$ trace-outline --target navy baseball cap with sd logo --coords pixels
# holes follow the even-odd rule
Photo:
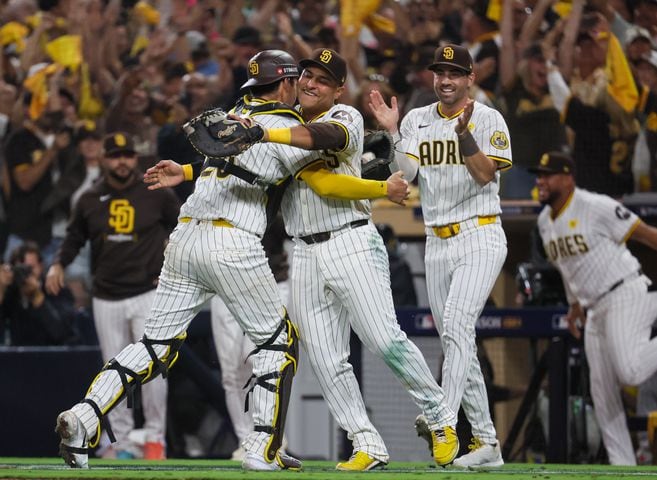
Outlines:
[[[439,68],[455,68],[463,71],[469,74],[473,72],[473,61],[468,49],[460,45],[448,44],[437,48],[434,55],[434,62],[426,68],[433,71]]]

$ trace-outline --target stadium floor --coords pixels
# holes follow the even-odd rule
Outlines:
[[[597,480],[616,479],[657,479],[657,467],[617,467],[606,465],[511,464],[484,472],[437,468],[426,462],[419,463],[393,462],[384,469],[361,473],[334,471],[335,463],[323,461],[306,461],[302,472],[243,472],[238,462],[223,460],[194,460],[172,459],[164,461],[126,461],[91,459],[89,470],[73,470],[64,466],[62,460],[57,458],[0,458],[0,479],[128,479],[151,480],[172,479],[246,480],[259,479],[308,479],[319,480],[376,478],[401,480],[425,478],[433,476],[442,480],[525,480],[548,479],[552,480],[593,479]]]

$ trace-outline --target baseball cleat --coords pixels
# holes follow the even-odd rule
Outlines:
[[[418,415],[415,422],[415,428],[418,435],[426,440],[435,462],[440,466],[446,466],[453,462],[459,450],[459,442],[454,428],[449,426],[433,431],[430,430],[428,423],[424,415]]]
[[[60,455],[69,466],[73,468],[88,468],[88,450],[86,430],[75,414],[70,409],[59,414],[55,430],[61,439],[59,451]]]
[[[500,467],[504,464],[498,440],[493,444],[485,443],[473,436],[472,441],[468,448],[470,452],[454,460],[454,466],[462,468],[470,468],[475,469],[479,468]]]
[[[252,452],[247,451],[242,462],[242,467],[244,470],[261,471],[272,471],[281,470],[281,467],[275,462],[269,463],[265,460],[263,456]]]
[[[338,463],[336,467],[337,470],[348,471],[365,471],[384,467],[387,463],[370,456],[366,452],[358,451],[352,455],[348,461]]]

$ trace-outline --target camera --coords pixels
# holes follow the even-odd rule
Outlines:
[[[32,266],[23,263],[19,263],[12,266],[12,270],[14,278],[14,283],[18,286],[23,285],[28,277],[32,274]]]

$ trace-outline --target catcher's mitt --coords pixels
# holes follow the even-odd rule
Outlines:
[[[183,125],[183,129],[194,148],[203,155],[210,158],[219,158],[237,155],[263,139],[264,131],[261,126],[254,122],[248,127],[237,120],[230,119],[225,111],[218,109],[211,109],[193,118]]]
[[[389,165],[394,158],[395,151],[392,136],[386,131],[371,131],[366,133],[364,140],[361,174],[362,179],[385,180],[391,175]]]

